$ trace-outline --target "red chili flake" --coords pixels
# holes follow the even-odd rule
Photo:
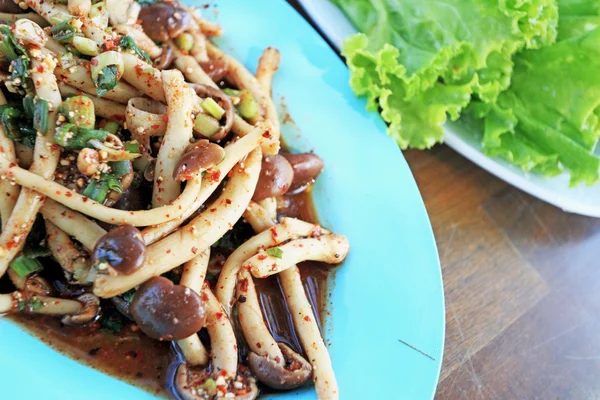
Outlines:
[[[267,130],[261,135],[266,138],[271,138],[272,135],[271,135],[269,130]]]
[[[137,77],[141,76],[142,72],[142,66],[139,64],[138,64],[134,67]]]
[[[247,278],[246,278],[242,280],[240,286],[240,290],[244,292],[247,292],[249,287],[249,283]]]
[[[83,197],[82,201],[85,202],[86,202],[90,199],[87,197]]]
[[[61,195],[62,193],[62,192],[57,190],[56,193],[57,195]]]
[[[210,180],[215,183],[219,182],[221,173],[220,170],[215,170],[211,172],[210,176]]]
[[[257,256],[258,260],[262,261],[268,258],[267,257],[267,256],[263,254],[260,254]]]
[[[257,342],[256,345],[258,348],[261,348],[262,346],[260,342]]]
[[[161,126],[158,124],[154,124],[151,126],[152,127],[150,128],[157,129]]]
[[[194,246],[194,247],[191,248],[191,250],[193,254],[197,254],[198,248]]]
[[[281,362],[281,358],[278,356],[277,356],[273,359],[277,362],[275,363],[279,363]]]
[[[98,60],[96,58],[92,58],[90,62],[91,64],[95,66],[98,65]]]
[[[161,202],[162,198],[161,197],[157,197],[157,201],[160,202]]]
[[[171,253],[171,249],[168,249],[166,252],[167,254]]]
[[[227,376],[227,372],[225,370],[221,370],[219,373],[219,375],[224,377]]]
[[[217,319],[221,319],[223,317],[223,313],[222,312],[219,312],[215,313],[215,315]]]
[[[308,322],[311,321],[310,317],[307,315],[303,318],[303,319]]]
[[[4,152],[5,151],[3,147],[4,146],[0,146],[0,152]]]
[[[17,166],[17,164],[13,162],[9,163],[9,168],[13,168],[13,167]]]
[[[214,212],[218,209],[216,208],[212,208],[211,207],[210,212]]]
[[[168,122],[169,116],[168,118],[168,114],[164,113],[162,118],[164,122]]]
[[[71,192],[67,192],[66,195],[66,197],[72,197],[72,193]]]
[[[43,73],[44,71],[44,67],[41,65],[40,64],[37,68],[37,70],[39,73]]]
[[[11,240],[12,241],[7,242],[6,246],[8,250],[10,250],[18,245],[17,244],[17,243]]]
[[[271,236],[273,241],[275,242],[277,241],[277,237],[278,235],[276,227],[272,227],[271,229],[270,227]]]
[[[202,292],[202,300],[206,302],[207,300],[208,302],[208,295],[207,297],[206,293]]]
[[[274,263],[271,265],[272,271],[276,271],[277,269],[277,263]]]
[[[228,203],[228,205],[232,203],[232,201],[231,200],[227,198],[225,201],[227,205]]]

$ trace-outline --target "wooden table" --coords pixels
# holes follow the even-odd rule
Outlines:
[[[446,146],[440,145],[429,151],[408,151],[404,152],[424,199],[436,237],[443,271],[446,302],[446,338],[443,363],[436,399],[490,399],[503,400],[532,399],[554,400],[561,399],[592,400],[600,397],[600,220],[567,214],[512,187],[481,169]],[[294,0],[289,2],[298,8]]]

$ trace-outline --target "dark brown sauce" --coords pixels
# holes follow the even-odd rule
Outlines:
[[[182,361],[175,346],[168,342],[160,342],[150,339],[140,332],[135,324],[121,317],[124,325],[117,334],[108,332],[98,323],[84,327],[73,327],[62,325],[60,318],[19,313],[7,316],[47,344],[77,361],[128,382],[161,397],[174,397],[172,382],[174,369]],[[255,280],[266,321],[275,339],[289,345],[301,354],[305,354],[298,340],[277,276]],[[321,263],[306,262],[299,265],[304,286],[314,310],[318,310],[320,324],[323,326],[323,317],[328,306],[326,300],[328,278],[331,274],[331,268]],[[318,222],[309,190],[295,195],[285,196],[281,216],[295,217],[311,222]],[[104,318],[116,312],[109,301],[103,301]],[[0,282],[0,290],[6,293],[11,285],[5,276]],[[246,356],[245,343],[240,343],[240,357],[242,362]],[[213,255],[222,259],[216,265],[222,265],[223,256],[217,249]],[[207,342],[207,336],[201,330],[200,335],[203,341]],[[58,269],[58,265],[47,265],[46,269]],[[261,392],[273,392],[269,388],[261,387]],[[242,340],[242,335],[237,331],[238,342]],[[211,267],[207,278],[211,280]]]

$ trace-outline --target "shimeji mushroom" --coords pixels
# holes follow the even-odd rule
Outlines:
[[[203,368],[193,368],[184,363],[179,366],[176,374],[175,383],[176,388],[181,397],[186,400],[198,400],[217,395],[223,397],[234,396],[233,398],[239,400],[249,400],[257,398],[258,390],[255,381],[241,365],[238,369],[238,350],[235,335],[229,317],[206,283],[201,294],[206,301],[207,309],[206,327],[211,341],[211,364]]]

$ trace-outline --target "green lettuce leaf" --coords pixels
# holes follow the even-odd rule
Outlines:
[[[358,95],[366,96],[369,110],[381,110],[382,117],[389,123],[388,133],[393,136],[401,147],[427,148],[443,139],[442,125],[448,116],[455,121],[474,96],[482,102],[494,104],[500,93],[509,86],[513,67],[511,57],[522,48],[536,48],[553,42],[556,35],[557,8],[552,0],[377,0],[333,0],[345,13],[361,33],[352,36],[345,41],[342,53],[346,58],[351,74],[351,86]]]
[[[510,88],[499,96],[496,104],[473,103],[468,110],[476,117],[484,118],[483,148],[489,156],[500,156],[519,165],[525,169],[541,170],[549,175],[547,159],[532,158],[527,168],[516,160],[524,153],[513,145],[516,140],[530,143],[532,157],[534,151],[555,159],[557,163],[553,169],[566,169],[570,172],[572,186],[580,183],[593,184],[599,179],[600,160],[592,153],[600,137],[600,29],[587,30],[585,12],[597,13],[599,7],[585,8],[585,2],[561,0],[559,4],[560,15],[559,28],[561,40],[551,46],[533,51],[524,51],[514,58],[514,70]],[[568,30],[563,30],[563,3],[565,12],[570,16]]]

